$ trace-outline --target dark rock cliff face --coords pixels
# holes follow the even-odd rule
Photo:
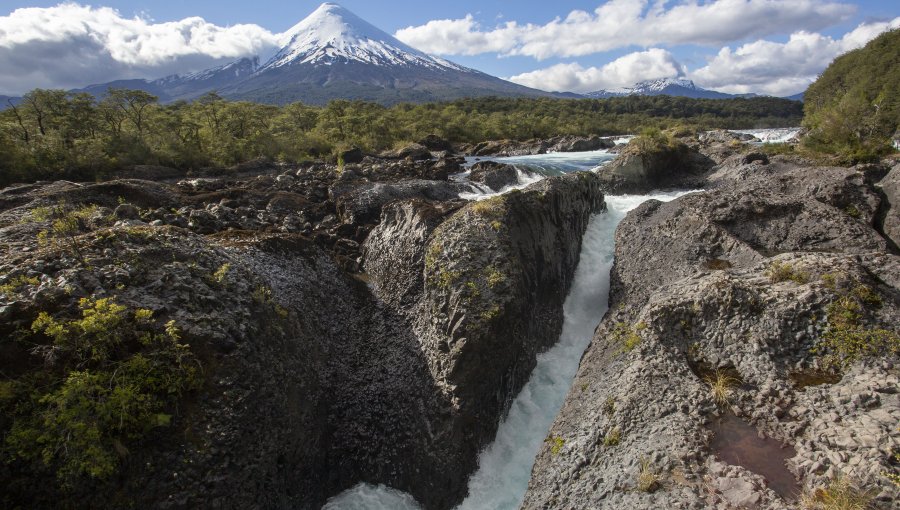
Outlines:
[[[555,450],[548,444],[538,455],[523,508],[788,508],[796,494],[844,477],[872,492],[874,508],[893,508],[899,492],[883,475],[896,469],[883,445],[897,443],[900,400],[893,389],[900,380],[897,361],[900,259],[888,252],[886,242],[873,226],[880,199],[867,169],[809,168],[778,162],[764,167],[754,162],[719,166],[708,181],[712,189],[665,203],[649,201],[628,214],[616,232],[616,260],[611,277],[610,308],[582,359],[576,379],[549,434],[561,444]],[[789,469],[791,490],[777,489],[748,466],[725,463],[712,441],[717,420],[725,412],[734,413],[760,432],[796,448],[766,462]],[[840,356],[822,343],[831,331],[840,331],[840,310],[860,310],[853,331],[883,331],[892,338],[873,359],[851,359],[836,370],[825,355]],[[716,401],[710,381],[725,377],[724,401]]]
[[[537,354],[557,340],[562,324],[562,306],[576,268],[582,235],[590,216],[604,208],[596,177],[585,173],[544,180],[523,190],[469,205],[453,213],[423,201],[398,202],[386,208],[380,225],[374,229],[365,246],[365,264],[377,296],[407,318],[417,337],[434,383],[450,405],[444,426],[448,434],[441,442],[452,442],[454,450],[462,453],[454,469],[470,474],[474,468],[479,450],[493,438],[500,419],[534,367]]]

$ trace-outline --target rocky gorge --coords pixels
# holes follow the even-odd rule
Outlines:
[[[466,496],[468,478],[542,353],[558,341],[585,231],[592,217],[603,214],[610,194],[704,188],[667,203],[651,200],[629,213],[616,230],[609,305],[535,463],[522,508],[705,508],[709,507],[786,508],[842,479],[869,493],[875,508],[895,506],[900,445],[897,343],[900,272],[898,261],[897,160],[849,168],[825,167],[788,156],[767,156],[730,133],[634,142],[608,165],[515,187],[518,173],[499,163],[482,163],[468,175],[492,191],[480,200],[459,199],[472,185],[449,177],[463,170],[460,153],[480,157],[608,148],[603,138],[454,147],[434,137],[388,155],[344,154],[339,165],[317,163],[266,173],[155,182],[128,178],[90,185],[60,181],[10,187],[0,191],[2,385],[3,429],[9,438],[0,471],[6,507],[320,508],[328,498],[363,481],[406,491],[424,508],[452,508]],[[139,355],[150,359],[159,352],[141,342],[110,347],[109,360],[79,351],[66,334],[77,329],[104,337],[82,319],[99,315],[96,303],[105,299],[126,309],[105,323],[147,329],[188,346],[195,376],[147,409],[128,412],[155,422],[128,427],[114,420],[88,420],[90,434],[58,424],[52,409],[84,411],[58,395],[78,372],[111,373],[103,382],[110,389],[125,385],[115,368]],[[735,461],[715,440],[730,422],[739,438],[762,435],[790,448],[777,460],[794,480],[773,490],[772,476]],[[81,443],[35,432],[52,424]],[[89,468],[100,461],[116,468],[102,477]],[[141,390],[149,401],[156,389]]]

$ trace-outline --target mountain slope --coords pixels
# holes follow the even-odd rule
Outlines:
[[[184,76],[174,75],[154,80],[135,79],[129,80],[119,80],[107,83],[91,85],[76,91],[90,93],[98,98],[104,96],[109,88],[121,88],[141,90],[158,96],[162,102],[169,102],[177,100],[191,100],[211,91],[223,88],[252,74],[259,66],[258,57],[241,59],[227,64]]]
[[[281,49],[253,75],[221,90],[224,97],[280,104],[297,100],[320,104],[336,98],[365,99],[389,104],[401,101],[429,101],[488,95],[505,96],[550,96],[546,92],[528,88],[420,52],[368,23],[346,9],[334,3],[325,3],[283,35]]]

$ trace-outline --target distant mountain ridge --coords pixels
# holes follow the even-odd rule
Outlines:
[[[695,98],[712,99],[721,99],[732,98],[737,96],[705,89],[696,86],[692,80],[681,78],[661,78],[663,79],[649,80],[640,82],[631,87],[618,89],[596,91],[584,94],[586,97],[597,98],[619,97],[633,95],[642,95],[647,96],[664,95]]]
[[[659,79],[642,81],[630,87],[617,89],[601,90],[584,94],[585,97],[594,98],[600,98],[621,97],[633,95],[649,96],[664,95],[704,99],[725,99],[762,97],[758,94],[731,94],[705,89],[697,86],[692,80],[685,78],[663,78]],[[786,99],[803,101],[803,92],[784,98]]]

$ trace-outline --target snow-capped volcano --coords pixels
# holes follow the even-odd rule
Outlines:
[[[511,83],[424,53],[405,44],[338,5],[330,2],[321,5],[312,13],[281,36],[282,47],[252,75],[222,90],[221,94],[226,97],[273,103],[299,101],[322,104],[332,99],[361,99],[390,104],[403,101],[422,102],[480,96],[538,96],[551,94]]]
[[[326,64],[351,61],[382,66],[409,65],[463,71],[470,71],[465,68],[431,56],[414,49],[358,17],[346,9],[334,3],[323,3],[313,13],[283,34],[281,40],[282,47],[275,56],[262,66],[261,71],[296,64]]]

